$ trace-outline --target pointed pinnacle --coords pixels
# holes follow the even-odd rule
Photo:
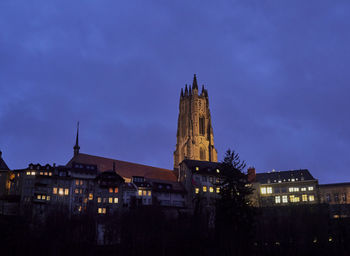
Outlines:
[[[192,87],[192,89],[198,89],[197,78],[196,79],[196,74],[194,74],[193,82]]]

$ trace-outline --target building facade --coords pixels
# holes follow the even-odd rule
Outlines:
[[[196,75],[194,75],[192,86],[187,87],[187,84],[184,92],[181,88],[178,120],[176,149],[174,152],[174,170],[178,170],[180,163],[185,159],[206,161],[217,162],[217,152],[214,146],[214,138],[209,107],[208,91],[203,86],[200,95],[199,93]]]
[[[276,171],[261,173],[256,173],[254,168],[248,168],[248,179],[251,183],[254,190],[252,198],[253,205],[260,207],[307,204],[315,204],[319,203],[318,188],[318,181],[310,173],[307,169],[300,170],[280,171]]]

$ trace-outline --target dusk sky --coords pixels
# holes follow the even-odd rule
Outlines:
[[[173,165],[173,152],[175,148],[179,98],[181,88],[191,82],[195,72],[199,83],[208,89],[215,143],[220,161],[228,147],[236,150],[249,166],[254,166],[258,172],[275,170],[308,169],[320,183],[337,182],[350,182],[350,100],[350,1],[297,0],[291,1],[270,0],[214,1],[86,1],[29,1],[1,0],[0,5],[0,149],[9,167],[15,169],[27,167],[29,163],[66,164],[73,154],[77,121],[80,121],[80,152],[171,169]]]

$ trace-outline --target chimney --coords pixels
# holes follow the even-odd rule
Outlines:
[[[247,171],[248,181],[249,183],[250,181],[250,183],[255,181],[256,177],[256,171],[254,167],[249,167]]]

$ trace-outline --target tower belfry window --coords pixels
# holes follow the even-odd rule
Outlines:
[[[205,135],[205,121],[204,117],[200,117],[199,120],[199,134],[201,135]]]

